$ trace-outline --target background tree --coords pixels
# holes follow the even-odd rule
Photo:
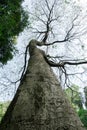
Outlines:
[[[78,111],[79,109],[83,109],[83,103],[82,99],[81,94],[79,91],[79,86],[73,85],[72,84],[71,89],[69,88],[65,89],[65,91],[70,101],[74,108]]]
[[[24,28],[27,24],[27,18],[28,18],[27,14],[24,10],[22,6],[22,4],[23,0],[1,0],[0,3],[0,62],[4,64],[7,63],[8,60],[12,59],[13,56],[15,51],[14,42],[15,35],[16,36],[18,36],[20,32],[22,32]]]

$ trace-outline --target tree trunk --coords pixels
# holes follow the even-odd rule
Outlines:
[[[83,126],[83,125],[71,106],[68,101],[68,100],[59,83],[51,68],[47,63],[45,60],[44,55],[44,53],[36,47],[36,45],[35,41],[32,40],[30,43],[30,57],[29,62],[26,73],[22,81],[13,100],[8,108],[6,113],[2,120],[0,127],[0,130],[85,130]]]

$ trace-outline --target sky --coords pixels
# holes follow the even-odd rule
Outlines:
[[[2,70],[3,70],[0,75],[2,76],[2,74],[4,78],[7,72],[8,77],[11,77],[12,79],[13,82],[15,80],[13,79],[17,80],[18,78],[17,73],[16,72],[17,72],[19,68],[18,69],[17,63],[21,68],[23,63],[22,64],[18,64],[20,63],[18,58],[16,57],[15,56],[13,60],[8,62],[8,65],[5,66]],[[10,84],[8,84],[8,89],[7,87],[3,88],[3,86],[0,86],[0,101],[10,100],[13,96],[16,91],[17,88],[16,85],[14,90],[14,85],[10,87]],[[25,49],[25,45],[26,47],[27,41],[29,41],[30,40],[28,36],[28,33],[24,32],[20,34],[17,41],[18,42],[17,46],[20,51],[22,47],[23,49],[24,51]],[[84,9],[86,9],[87,5],[87,0],[74,0],[76,3],[77,4],[83,8]],[[23,4],[24,7],[28,9],[30,9],[31,8],[30,3],[31,5],[31,0],[25,0],[25,2]],[[20,55],[20,59],[22,59],[21,62],[23,62],[23,55]],[[10,75],[9,71],[9,67],[11,72],[12,70],[14,72],[12,73]],[[14,73],[15,72],[15,76],[14,78]],[[23,44],[20,43],[24,42],[23,43]],[[22,53],[25,51],[21,52]],[[14,71],[13,70],[14,68]],[[4,80],[3,81],[4,83]]]
[[[87,5],[87,0],[75,0],[77,4],[78,4],[83,7],[86,7]]]

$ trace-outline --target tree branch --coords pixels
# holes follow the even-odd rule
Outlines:
[[[51,43],[45,43],[44,46],[48,46],[58,43],[62,43],[67,41],[69,40],[66,39],[62,40],[57,40]]]
[[[54,62],[49,60],[45,54],[45,57],[44,57],[47,63],[52,67],[63,67],[63,69],[65,65],[73,65],[77,66],[75,65],[87,64],[87,61],[80,61],[82,62],[78,61],[80,62],[72,61],[74,62],[64,61],[57,63]]]

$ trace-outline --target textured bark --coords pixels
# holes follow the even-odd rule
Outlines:
[[[62,89],[58,81],[51,68],[46,62],[44,57],[44,53],[36,47],[36,45],[35,41],[32,40],[30,43],[30,57],[28,67],[26,73],[26,74],[21,82],[21,83],[16,94],[7,111],[3,119],[2,120],[0,127],[0,130],[85,130],[83,126],[83,125],[71,106],[68,101],[65,94]]]

